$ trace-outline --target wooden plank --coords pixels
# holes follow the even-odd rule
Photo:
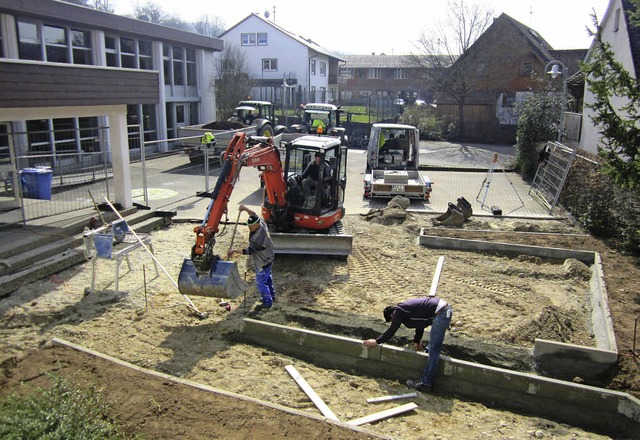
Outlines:
[[[336,421],[340,421],[337,417],[331,410],[323,401],[306,381],[297,371],[292,365],[288,365],[284,367],[287,371],[298,384],[325,417],[331,420]]]
[[[356,419],[347,422],[347,424],[357,426],[390,417],[407,412],[413,410],[418,407],[416,403],[410,403],[403,405],[387,410],[372,414],[371,415]]]
[[[389,401],[398,400],[406,398],[417,397],[417,393],[416,392],[412,392],[412,393],[403,394],[399,395],[391,395],[372,398],[368,398],[367,401],[369,403],[376,403]]]
[[[438,284],[443,265],[444,260],[444,256],[440,256],[437,265],[434,275],[429,293],[429,297],[434,297],[436,294]]]

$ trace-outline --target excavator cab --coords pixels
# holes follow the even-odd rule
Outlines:
[[[285,144],[285,165],[284,170],[287,181],[287,198],[288,210],[310,215],[321,216],[329,212],[343,208],[346,188],[346,168],[347,148],[343,146],[338,138],[310,136],[305,136]],[[305,171],[315,162],[317,154],[320,162],[313,169],[314,175],[305,175]]]

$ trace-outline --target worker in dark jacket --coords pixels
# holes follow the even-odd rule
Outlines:
[[[439,359],[446,331],[449,328],[452,316],[452,307],[445,301],[436,297],[411,298],[394,306],[389,306],[384,309],[383,314],[386,322],[391,322],[390,327],[376,339],[363,340],[363,344],[367,347],[374,347],[382,344],[389,340],[403,324],[408,328],[415,328],[415,335],[413,341],[417,351],[422,350],[421,340],[426,327],[431,326],[428,348],[428,360],[427,365],[419,381],[407,380],[407,385],[420,391],[427,392],[431,391],[438,369]]]
[[[251,255],[255,266],[256,274],[256,286],[262,298],[262,304],[257,308],[270,308],[275,300],[276,294],[273,283],[272,272],[272,265],[275,255],[272,241],[266,224],[255,212],[244,205],[240,205],[239,210],[246,211],[249,215],[247,222],[249,230],[249,244],[247,248],[241,250],[232,250],[228,252],[228,257],[241,253]]]
[[[318,181],[325,183],[330,182],[331,178],[331,170],[328,164],[323,160],[321,152],[315,152],[314,161],[309,163],[303,172],[300,176],[302,182],[302,186],[305,197],[309,195],[311,187],[315,186]]]

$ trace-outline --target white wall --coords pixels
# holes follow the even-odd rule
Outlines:
[[[276,79],[280,81],[292,72],[291,77],[295,77],[303,91],[309,91],[310,86],[315,86],[318,91],[322,87],[328,88],[329,76],[329,58],[325,55],[319,54],[289,35],[260,18],[256,16],[251,16],[221,36],[225,43],[225,48],[234,45],[243,50],[246,54],[247,63],[250,74],[254,79]],[[261,33],[265,31],[268,35],[268,46],[241,46],[241,33]],[[274,72],[262,72],[262,62],[264,58],[278,58],[278,70]],[[316,75],[309,77],[310,67],[310,59],[313,55],[316,60]],[[327,74],[323,78],[319,74],[319,64],[321,60],[327,64]]]
[[[602,32],[603,41],[609,43],[615,53],[616,59],[624,65],[626,70],[634,77],[636,76],[629,40],[629,34],[620,0],[611,0],[600,25]],[[585,105],[594,101],[593,95],[585,84],[585,90],[581,139],[580,144],[580,148],[593,153],[597,153],[597,147],[601,142],[601,137],[598,128],[594,126],[590,116],[593,116],[593,111]],[[624,99],[614,97],[611,101],[615,108],[619,108],[626,103]],[[620,9],[620,17],[618,30],[614,32],[614,23],[616,15],[616,9]],[[589,52],[589,56],[593,50],[593,45]]]

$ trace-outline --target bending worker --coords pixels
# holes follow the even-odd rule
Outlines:
[[[272,241],[266,224],[255,212],[244,205],[239,205],[239,211],[246,211],[249,215],[247,222],[249,230],[249,244],[247,248],[240,250],[229,250],[228,257],[242,253],[247,254],[252,256],[255,267],[256,275],[256,286],[262,298],[262,304],[257,306],[258,309],[272,307],[276,297],[276,293],[274,288],[272,274],[272,265],[275,255]]]
[[[422,349],[421,340],[426,327],[431,326],[428,348],[428,360],[426,368],[418,381],[407,380],[405,384],[422,392],[431,392],[437,372],[440,355],[446,331],[449,327],[452,316],[452,307],[445,301],[436,297],[423,297],[410,299],[393,306],[389,306],[384,309],[383,314],[386,322],[391,322],[390,327],[376,339],[363,340],[363,344],[367,347],[374,347],[382,344],[389,340],[403,324],[408,328],[415,328],[414,344],[417,352]]]

